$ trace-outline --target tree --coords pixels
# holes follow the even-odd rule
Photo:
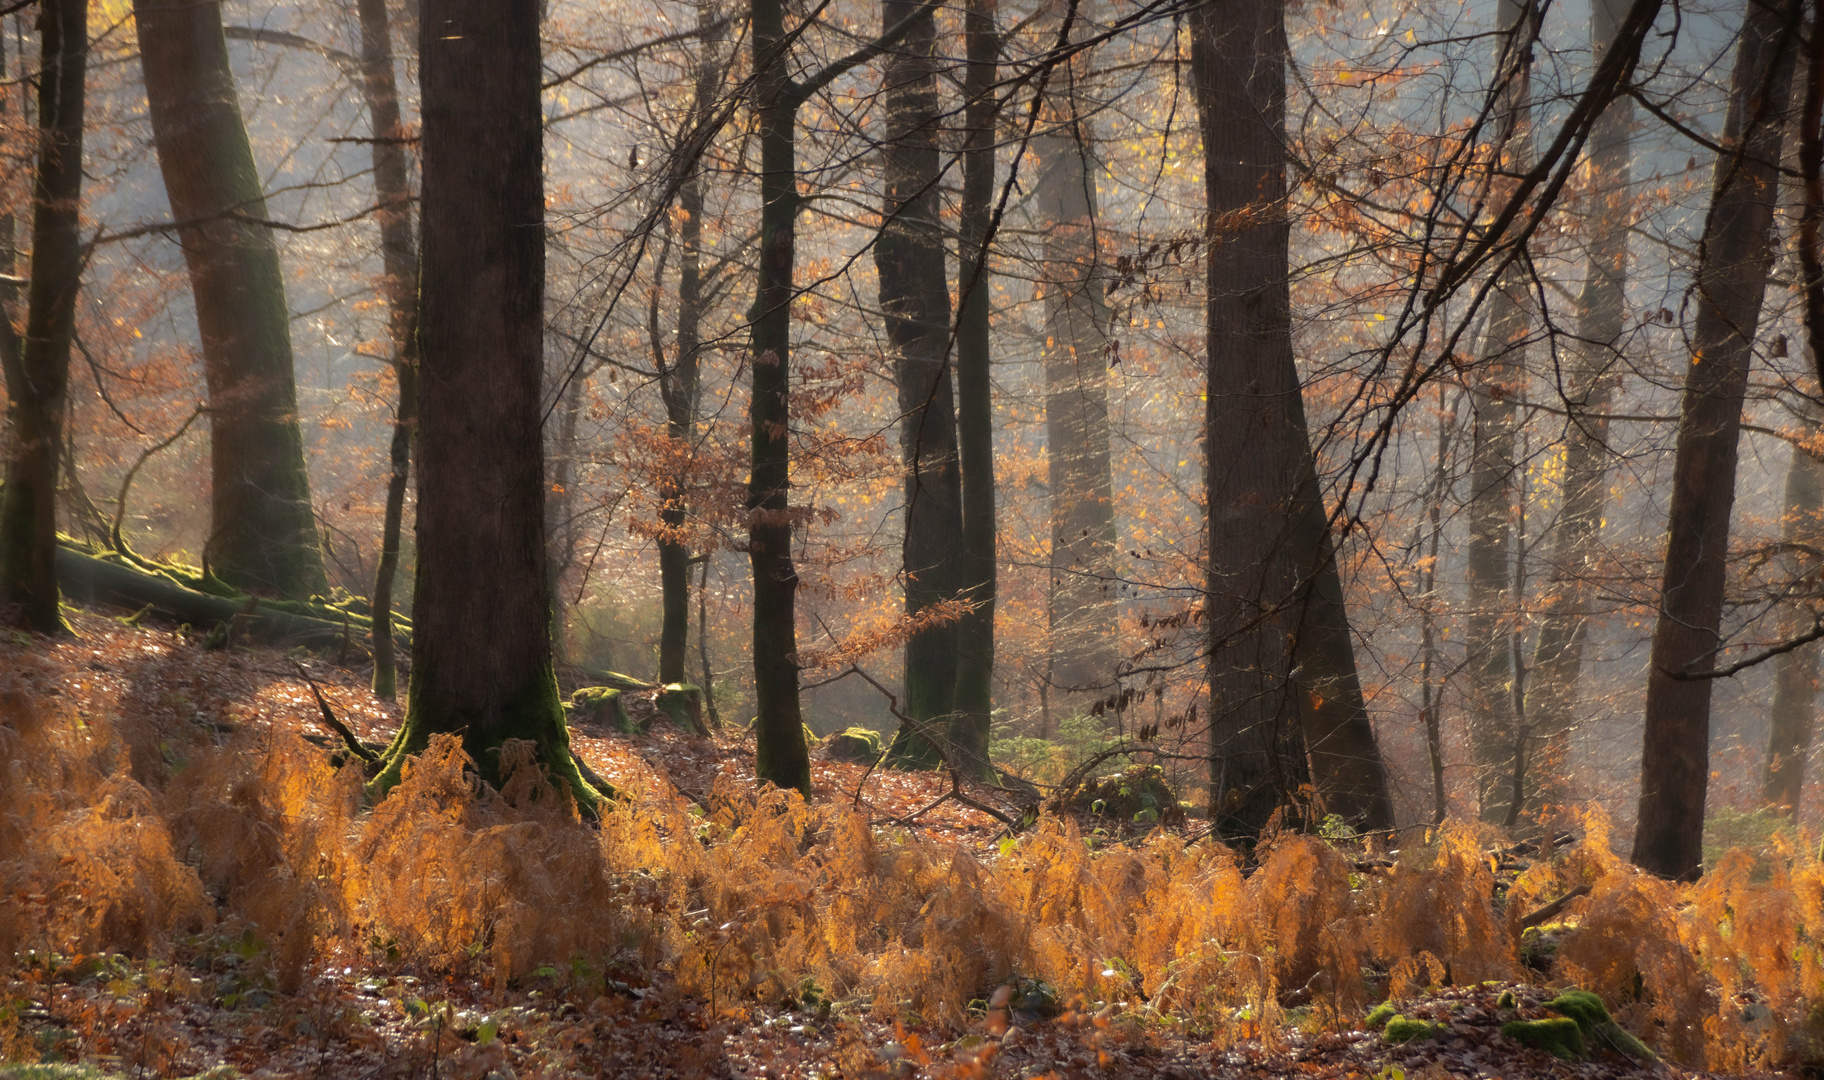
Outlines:
[[[374,785],[382,791],[397,782],[405,758],[422,750],[434,733],[457,732],[484,779],[498,782],[500,744],[507,739],[532,739],[541,762],[588,808],[602,796],[581,776],[571,753],[552,663],[543,512],[542,381],[544,217],[539,3],[535,0],[425,0],[421,13],[422,175],[422,255],[420,270],[417,562],[410,698],[407,713]]]
[[[1763,802],[1789,818],[1797,818],[1816,715],[1819,663],[1816,649],[1802,647],[1787,650],[1774,658],[1774,694],[1770,709],[1770,728],[1767,761],[1763,781]],[[1787,550],[1781,560],[1793,581],[1803,581],[1818,571],[1817,559],[1805,551],[1808,537],[1815,536],[1820,516],[1824,514],[1824,467],[1805,447],[1793,446],[1783,489],[1782,531]],[[1795,640],[1809,628],[1800,610],[1788,609],[1780,620],[1783,636]]]
[[[392,631],[392,600],[400,549],[404,503],[409,479],[412,435],[417,419],[417,256],[412,229],[405,132],[401,120],[386,0],[359,0],[358,9],[362,47],[362,89],[371,120],[372,157],[392,353],[391,360],[398,396],[391,443],[381,546],[372,595],[373,690],[377,696],[391,701],[396,691],[396,669]]]
[[[56,570],[56,503],[70,354],[84,259],[80,232],[85,84],[88,47],[87,0],[45,0],[39,18],[42,64],[37,82],[40,141],[33,193],[33,245],[25,336],[21,343],[1,309],[0,352],[10,404],[11,436],[4,491],[0,496],[0,610],[18,625],[49,634],[63,630]],[[10,218],[6,240],[10,262]]]
[[[1592,592],[1588,579],[1598,556],[1598,544],[1608,492],[1608,415],[1617,379],[1612,370],[1620,355],[1631,221],[1630,139],[1635,115],[1631,98],[1611,101],[1592,130],[1588,151],[1589,189],[1586,197],[1592,228],[1582,287],[1577,298],[1577,329],[1568,351],[1572,363],[1564,381],[1567,412],[1564,472],[1537,637],[1524,697],[1531,788],[1525,795],[1525,805],[1536,812],[1565,803],[1568,793],[1563,779],[1570,760],[1569,740],[1577,706]],[[1600,55],[1613,43],[1626,9],[1618,0],[1597,0],[1592,4],[1590,36]]]
[[[700,379],[701,322],[706,307],[702,266],[704,195],[699,156],[686,150],[677,155],[684,173],[678,184],[681,248],[675,361],[667,367],[661,363],[659,387],[665,409],[674,470],[660,482],[665,496],[661,517],[665,530],[658,540],[663,616],[660,640],[659,677],[661,684],[685,683],[689,624],[689,572],[692,559],[688,545],[680,534],[688,516],[685,469],[680,465],[689,459],[696,427]],[[698,28],[704,40],[696,68],[688,131],[706,131],[726,65],[719,54],[723,37],[713,3],[698,3]]]
[[[1755,334],[1773,252],[1771,234],[1786,106],[1800,20],[1799,0],[1766,4],[1746,3],[1694,284],[1696,316],[1682,396],[1674,462],[1662,591],[1652,643],[1644,718],[1640,801],[1632,859],[1636,865],[1667,878],[1690,879],[1700,872],[1709,762],[1710,679],[1704,677],[1719,650],[1730,514],[1735,498],[1740,419]]]
[[[1517,499],[1514,480],[1518,426],[1515,403],[1525,387],[1524,357],[1531,313],[1526,261],[1520,258],[1507,263],[1489,297],[1488,323],[1472,389],[1472,455],[1468,512],[1466,663],[1469,680],[1470,731],[1477,773],[1478,808],[1483,821],[1513,825],[1525,737],[1516,688],[1516,535]],[[1530,82],[1533,46],[1542,12],[1529,0],[1503,0],[1498,6],[1501,48],[1497,66],[1503,80],[1497,96],[1496,188],[1512,187],[1503,177],[1523,173],[1532,166]]]
[[[321,593],[326,587],[299,426],[285,285],[226,51],[219,0],[180,4],[135,0],[133,5],[157,156],[191,281],[211,408],[211,527],[205,555],[215,574],[231,586],[292,596]]]
[[[939,106],[934,52],[936,31],[933,9],[918,0],[881,0],[883,29],[913,15],[917,22],[887,55],[884,74],[887,119],[883,226],[874,248],[888,347],[895,369],[905,490],[901,573],[908,619],[928,621],[910,634],[905,645],[904,707],[911,724],[898,732],[888,759],[904,766],[937,765],[940,754],[929,738],[948,739],[957,681],[957,630],[953,619],[931,620],[927,610],[956,598],[963,520],[954,390],[950,362],[950,299],[939,210]],[[988,767],[984,759],[960,764],[979,774]]]
[[[991,274],[989,261],[995,182],[995,123],[999,107],[994,90],[1000,45],[993,0],[969,0],[965,14],[966,45],[963,186],[959,228],[958,312],[956,335],[957,422],[962,490],[962,556],[959,566],[958,595],[972,605],[956,624],[957,672],[951,740],[955,752],[963,761],[988,761],[994,664],[997,579],[997,534],[991,372]]]
[[[854,67],[870,61],[914,29],[922,14],[922,6],[861,48],[826,65],[806,80],[793,80],[789,65],[792,36],[786,32],[784,0],[751,0],[754,110],[759,120],[761,224],[755,300],[750,313],[752,387],[749,408],[751,451],[748,503],[748,541],[754,593],[752,647],[758,714],[756,718],[756,772],[759,779],[809,793],[809,760],[803,734],[795,608],[798,577],[791,553],[792,528],[798,514],[790,504],[790,348],[797,211],[796,116],[804,100]]]
[[[1116,561],[1108,405],[1110,315],[1106,298],[1108,275],[1099,251],[1095,177],[1097,173],[1085,117],[1080,114],[1077,75],[1085,59],[1078,56],[1058,65],[1056,75],[1065,85],[1052,91],[1052,129],[1033,141],[1040,170],[1034,199],[1043,240],[1040,285],[1044,292],[1043,353],[1051,546],[1050,564],[1048,688],[1065,702],[1065,715],[1084,713],[1114,688],[1117,663]]]
[[[1372,828],[1393,824],[1384,771],[1362,700],[1334,552],[1320,494],[1291,339],[1285,123],[1287,45],[1283,0],[1201,4],[1192,18],[1192,57],[1203,136],[1210,253],[1207,272],[1207,452],[1209,576],[1203,617],[1210,637],[1212,815],[1226,834],[1256,835],[1280,806],[1304,799],[1303,787],[1315,781],[1328,809]]]

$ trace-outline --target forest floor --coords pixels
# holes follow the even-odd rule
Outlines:
[[[0,970],[0,1063],[0,1078],[54,1076],[417,1078],[475,1080],[544,1077],[1301,1077],[1364,1080],[1700,1075],[1659,1063],[1639,1064],[1611,1052],[1571,1064],[1499,1034],[1504,1021],[1545,1017],[1546,986],[1504,985],[1443,989],[1405,1006],[1409,1017],[1440,1022],[1436,1036],[1396,1046],[1378,1033],[1320,1022],[1295,1000],[1271,1026],[1233,1025],[1223,1042],[1150,1009],[1000,994],[958,1025],[888,1020],[865,1008],[808,994],[794,1004],[713,1008],[676,987],[663,971],[622,970],[586,993],[551,970],[503,987],[482,978],[411,968],[369,948],[318,957],[293,994],[241,979],[242,944],[216,935],[173,943],[156,956],[24,954]],[[301,662],[338,716],[364,740],[385,743],[400,719],[397,706],[374,699],[356,673],[268,648],[204,650],[195,638],[168,629],[130,628],[102,615],[77,612],[74,637],[53,643],[17,635],[0,640],[0,694],[29,694],[83,713],[92,707],[131,710],[159,729],[199,726],[224,739],[240,733],[295,731],[321,743],[324,730]],[[658,722],[643,736],[581,726],[572,734],[578,751],[601,776],[635,792],[666,784],[699,801],[721,774],[751,780],[752,736],[734,730],[707,739]],[[870,817],[991,856],[1004,823],[950,799],[947,776],[869,769],[814,753],[815,799],[855,801]],[[1020,799],[973,786],[971,797],[1020,814]]]

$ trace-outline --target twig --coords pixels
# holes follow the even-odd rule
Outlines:
[[[300,677],[306,682],[317,702],[323,722],[340,737],[351,753],[370,764],[379,764],[379,756],[359,742],[351,730],[336,717],[329,704],[317,685],[302,665],[294,660],[293,665]]]
[[[896,820],[905,825],[949,799],[988,815],[1000,821],[1011,831],[1020,830],[1020,822],[1001,811],[963,793],[961,789],[962,771],[952,763],[944,739],[933,736],[924,723],[908,717],[898,709],[896,696],[859,667],[853,667],[853,672],[872,685],[888,699],[889,710],[895,718],[912,729],[914,735],[925,739],[938,753],[951,780],[951,791],[907,817]],[[859,805],[862,786],[858,785],[855,805]],[[862,785],[875,767],[871,766],[862,779]]]
[[[111,540],[116,551],[127,554],[121,531],[131,485],[140,470],[152,456],[173,444],[185,434],[196,419],[210,410],[206,406],[198,405],[175,433],[142,453],[123,478],[117,497],[116,513],[111,530]]]
[[[1590,894],[1592,888],[1588,883],[1573,889],[1564,895],[1526,915],[1521,921],[1522,930],[1537,926],[1549,920],[1560,913],[1573,900]]]

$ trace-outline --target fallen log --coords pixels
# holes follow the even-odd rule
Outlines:
[[[59,545],[56,566],[62,591],[67,598],[112,604],[138,611],[149,605],[155,613],[203,628],[223,624],[242,629],[259,640],[274,643],[298,644],[318,648],[336,645],[349,633],[361,633],[346,624],[286,610],[263,602],[250,606],[250,597],[226,598],[187,588],[174,580],[79,552],[71,547]]]

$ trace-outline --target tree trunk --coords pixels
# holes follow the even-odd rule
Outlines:
[[[1472,451],[1468,521],[1465,646],[1470,730],[1481,820],[1498,824],[1508,821],[1522,736],[1514,698],[1514,647],[1517,613],[1513,591],[1516,494],[1514,481],[1517,416],[1513,402],[1525,386],[1524,345],[1529,332],[1530,302],[1524,262],[1516,259],[1490,293],[1488,322],[1472,389]],[[1500,51],[1498,66],[1507,80],[1496,105],[1499,130],[1497,149],[1503,173],[1522,173],[1531,162],[1530,103],[1531,54],[1539,12],[1529,0],[1502,0],[1498,7]],[[1498,178],[1493,185],[1498,193],[1511,187],[1511,181]]]
[[[801,98],[789,75],[789,40],[784,29],[784,0],[750,0],[756,104],[760,128],[762,224],[752,330],[751,453],[748,510],[748,539],[754,596],[752,648],[757,700],[756,773],[759,779],[810,794],[809,756],[803,735],[795,618],[795,596],[798,580],[791,553],[792,515],[788,502],[790,487],[790,319],[795,251],[796,188],[795,117]]]
[[[219,0],[175,4],[157,0],[134,0],[135,13],[155,146],[192,284],[210,402],[212,472],[211,533],[206,548],[213,573],[237,587],[295,596],[322,593],[326,587],[299,427],[284,282],[249,141],[242,120],[223,35]]]
[[[22,348],[15,339],[0,343],[12,413],[12,436],[4,492],[0,497],[0,607],[16,624],[48,634],[62,631],[56,563],[56,496],[68,378],[68,363],[83,262],[80,223],[88,0],[44,0],[40,16],[42,69],[38,80],[40,145],[33,197],[33,244],[26,330]],[[4,336],[13,339],[10,321]]]
[[[392,601],[399,557],[404,504],[409,477],[411,441],[416,420],[417,374],[417,257],[412,230],[408,164],[400,113],[386,0],[357,0],[362,44],[363,91],[371,121],[372,157],[385,282],[394,370],[399,397],[393,429],[381,548],[372,597],[374,616],[372,643],[374,658],[373,693],[384,700],[393,700],[396,690],[396,666],[392,638]]]
[[[874,248],[888,347],[895,365],[905,492],[902,573],[906,616],[913,618],[957,595],[963,524],[954,392],[948,354],[951,310],[938,201],[938,115],[934,13],[927,7],[917,25],[889,55],[884,74],[888,137],[883,148],[886,189],[882,230]],[[919,629],[905,642],[904,709],[912,724],[899,730],[887,760],[906,768],[938,765],[940,753],[920,732],[948,741],[958,671],[956,624],[952,621]],[[918,11],[920,0],[881,0],[883,31]],[[985,757],[953,764],[981,776],[988,769]]]
[[[988,762],[995,654],[995,616],[997,593],[997,530],[993,443],[990,318],[992,293],[988,251],[995,185],[995,86],[1000,45],[993,0],[968,0],[965,16],[967,59],[964,76],[965,137],[960,217],[956,367],[958,399],[958,433],[962,488],[962,556],[959,566],[958,593],[975,606],[957,624],[957,674],[951,739],[955,754],[962,760]]]
[[[687,467],[694,450],[700,379],[701,320],[705,304],[701,265],[704,198],[700,164],[693,150],[680,140],[673,152],[684,156],[679,165],[685,171],[679,188],[681,256],[675,360],[670,370],[661,372],[661,389],[667,414],[667,433],[677,470],[661,481],[664,486],[663,531],[659,541],[663,618],[660,643],[659,674],[662,685],[686,682],[690,590],[689,573],[691,553],[680,532],[689,516],[685,493],[691,474]],[[698,25],[703,38],[688,131],[701,131],[708,121],[723,75],[720,23],[713,3],[699,2]]]
[[[1718,650],[1730,516],[1734,500],[1740,420],[1755,333],[1772,256],[1771,232],[1786,107],[1800,19],[1799,0],[1773,5],[1748,2],[1736,57],[1722,143],[1715,167],[1712,202],[1705,221],[1695,283],[1697,309],[1677,435],[1662,596],[1652,644],[1644,718],[1641,790],[1632,862],[1665,878],[1692,878],[1701,871],[1712,680],[1678,677],[1711,668]]]
[[[1208,379],[1206,425],[1210,568],[1204,620],[1210,636],[1212,811],[1223,833],[1254,836],[1279,807],[1304,801],[1302,790],[1315,775],[1328,809],[1376,828],[1392,823],[1383,769],[1362,700],[1334,551],[1318,486],[1292,346],[1288,268],[1290,228],[1286,212],[1285,85],[1287,54],[1283,0],[1203,4],[1192,20],[1193,61],[1203,134],[1211,251],[1208,272]]]
[[[1763,793],[1764,802],[1789,819],[1797,817],[1813,732],[1819,672],[1818,654],[1814,647],[1804,646],[1777,656],[1773,661],[1775,686],[1770,713],[1771,727]],[[1824,513],[1824,467],[1802,448],[1794,446],[1785,480],[1782,531],[1788,543],[1802,543],[1817,535],[1820,518]],[[1790,639],[1805,631],[1811,621],[1804,610],[1788,606],[1780,621],[1782,635]],[[1802,581],[1818,571],[1816,559],[1794,553],[1783,559],[1791,580]]]
[[[544,256],[540,40],[538,0],[425,0],[421,22],[422,162],[422,259],[420,269],[420,400],[416,594],[409,707],[374,787],[382,792],[398,780],[405,757],[423,749],[434,734],[459,732],[483,779],[499,783],[499,750],[504,739],[532,739],[542,764],[589,809],[602,795],[580,775],[571,753],[552,663],[543,512],[544,481],[541,425]]]
[[[1049,599],[1050,639],[1048,681],[1065,716],[1081,715],[1115,690],[1117,662],[1116,564],[1108,408],[1110,318],[1106,300],[1106,273],[1100,262],[1093,151],[1087,141],[1087,122],[1076,113],[1075,64],[1065,64],[1057,72],[1055,130],[1034,140],[1040,171],[1035,198],[1043,245],[1040,287],[1044,293],[1044,363],[1051,540]]]
[[[1632,99],[1622,96],[1611,102],[1592,130],[1588,154],[1589,176],[1588,216],[1594,225],[1578,307],[1578,333],[1569,350],[1573,363],[1564,393],[1572,415],[1568,420],[1559,512],[1526,700],[1534,783],[1526,804],[1537,812],[1568,803],[1569,736],[1574,723],[1592,592],[1588,581],[1599,555],[1597,546],[1608,492],[1607,416],[1616,379],[1609,372],[1620,356],[1631,211],[1630,137],[1633,120]],[[1613,42],[1627,7],[1619,0],[1594,0],[1591,17],[1590,38],[1602,52]]]

